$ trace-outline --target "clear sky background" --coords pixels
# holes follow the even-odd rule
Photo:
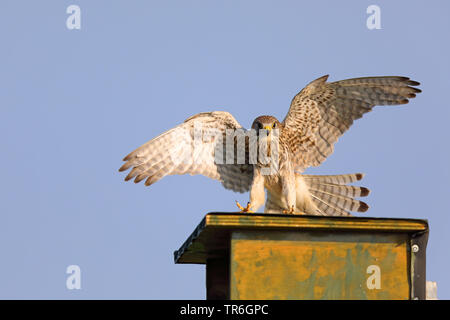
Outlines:
[[[256,116],[269,113],[283,120],[292,97],[310,81],[329,73],[331,81],[360,76],[403,75],[421,82],[422,94],[405,106],[379,107],[355,123],[336,145],[335,151],[322,166],[308,172],[327,174],[362,172],[367,174],[361,184],[373,190],[367,201],[372,208],[361,216],[428,219],[431,229],[427,252],[427,280],[438,281],[438,297],[450,299],[449,251],[450,223],[450,107],[448,102],[450,65],[450,3],[446,1],[140,1],[85,0],[35,1],[1,0],[0,5],[0,168],[0,298],[79,298],[205,299],[205,268],[201,265],[174,265],[173,255],[208,211],[236,211],[234,201],[247,202],[249,194],[237,194],[223,189],[220,183],[201,176],[170,176],[150,187],[123,181],[125,174],[117,172],[123,157],[135,148],[194,114],[202,111],[227,110],[244,126],[249,127]],[[82,274],[82,290],[67,290],[66,285],[66,267],[79,264]],[[375,3],[381,7],[381,30],[368,30],[366,7]],[[68,30],[66,9],[71,3],[81,7],[81,30]]]

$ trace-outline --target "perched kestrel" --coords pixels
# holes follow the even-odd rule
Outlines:
[[[312,81],[293,98],[288,112],[282,123],[272,116],[261,116],[255,119],[251,130],[245,130],[230,113],[221,111],[200,113],[189,118],[182,123],[146,143],[125,157],[126,162],[118,171],[122,171],[132,168],[125,180],[133,179],[137,183],[145,179],[145,185],[149,186],[167,175],[184,174],[201,174],[220,181],[225,188],[241,193],[250,191],[250,200],[245,208],[237,203],[242,212],[255,212],[265,202],[265,188],[267,191],[267,199],[264,211],[268,213],[298,213],[314,215],[348,216],[350,211],[365,212],[368,208],[367,204],[354,198],[367,196],[370,192],[367,188],[347,185],[363,178],[363,174],[321,175],[306,175],[301,173],[308,167],[320,165],[333,151],[333,145],[344,132],[358,119],[377,105],[398,105],[408,103],[408,98],[414,98],[421,90],[414,88],[418,83],[406,77],[390,76],[357,78],[327,83],[328,75]],[[244,134],[243,143],[238,142],[239,136],[236,132]]]

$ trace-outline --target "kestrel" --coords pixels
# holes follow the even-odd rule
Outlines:
[[[265,203],[265,213],[295,213],[315,215],[349,216],[351,211],[366,212],[368,204],[354,198],[368,196],[368,188],[347,185],[362,179],[363,174],[319,175],[302,174],[307,167],[320,165],[333,151],[334,145],[340,136],[358,119],[377,105],[396,105],[405,104],[421,90],[414,87],[420,84],[406,77],[390,76],[354,78],[335,82],[327,82],[328,74],[311,82],[293,98],[288,112],[282,123],[272,116],[260,116],[255,119],[250,130],[245,130],[230,113],[222,111],[199,113],[141,146],[124,158],[125,162],[118,171],[132,169],[124,180],[134,179],[135,184],[145,179],[145,185],[149,186],[168,175],[183,174],[200,174],[220,181],[225,188],[241,193],[250,191],[250,200],[245,208],[238,204],[242,212],[255,212]],[[244,135],[243,143],[239,142],[237,132]],[[265,202],[265,190],[267,190],[267,199]]]

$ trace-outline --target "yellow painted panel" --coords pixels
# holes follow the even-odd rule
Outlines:
[[[230,291],[231,299],[409,299],[410,291],[408,263],[408,253],[406,245],[406,238],[394,241],[359,241],[356,236],[352,242],[352,237],[348,237],[342,241],[330,241],[325,236],[324,241],[314,241],[251,239],[232,239],[231,248],[231,284]]]

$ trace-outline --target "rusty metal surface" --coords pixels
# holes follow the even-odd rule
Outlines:
[[[205,264],[208,257],[216,257],[222,255],[224,251],[229,249],[230,230],[235,230],[304,230],[325,230],[329,232],[336,232],[348,230],[358,231],[381,232],[399,232],[414,233],[428,230],[428,224],[425,220],[409,219],[371,218],[349,217],[326,217],[297,215],[275,214],[250,214],[228,213],[208,213],[181,247],[174,254],[175,263],[190,263]]]
[[[175,262],[205,264],[209,261],[226,261],[227,279],[228,287],[220,287],[220,297],[234,299],[425,299],[425,252],[428,233],[428,224],[426,220],[346,217],[328,217],[264,214],[208,213],[180,249],[174,252]],[[217,279],[223,278],[223,274],[213,274],[215,269],[219,270],[210,263],[209,274],[209,295],[215,297]],[[415,244],[419,247],[419,251],[413,250]]]
[[[231,299],[389,299],[410,299],[410,289],[408,263],[409,258],[408,247],[409,243],[407,234],[387,234],[369,235],[358,233],[344,233],[332,235],[317,233],[300,234],[293,232],[237,232],[232,234],[231,251],[231,278],[230,289]]]

